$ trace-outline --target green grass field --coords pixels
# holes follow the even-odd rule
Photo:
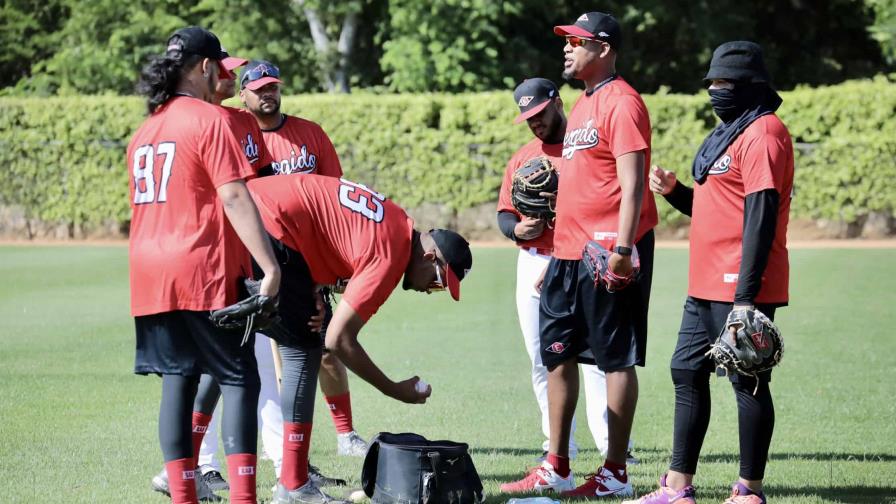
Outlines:
[[[133,375],[134,336],[128,309],[127,247],[12,247],[0,247],[0,456],[0,502],[163,503],[165,499],[149,490],[149,480],[162,464],[155,427],[161,380]],[[792,252],[791,306],[777,312],[788,350],[772,384],[777,410],[777,424],[766,482],[771,503],[847,502],[862,503],[896,502],[896,351],[893,283],[896,278],[896,250],[798,250]],[[540,452],[540,429],[513,302],[515,251],[511,249],[476,249],[474,270],[463,286],[463,302],[454,304],[446,295],[425,296],[398,291],[362,333],[362,343],[394,380],[418,374],[433,385],[433,396],[426,405],[404,405],[388,399],[357,378],[352,381],[356,427],[366,438],[380,431],[414,431],[429,437],[469,442],[492,504],[508,500],[497,492],[497,484],[520,476]],[[673,400],[668,364],[686,291],[686,250],[657,251],[647,367],[639,371],[641,394],[634,434],[640,465],[630,468],[639,494],[652,488],[669,461]],[[713,382],[713,416],[696,482],[701,502],[722,502],[738,471],[736,409],[728,381]],[[358,481],[362,461],[336,456],[333,424],[319,400],[311,457],[325,472]],[[572,466],[578,475],[592,471],[600,462],[580,407],[578,441],[584,450]],[[259,497],[269,499],[274,477],[269,461],[260,463]]]

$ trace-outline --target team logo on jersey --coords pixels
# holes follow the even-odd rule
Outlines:
[[[555,342],[545,349],[545,350],[552,353],[558,354],[562,354],[562,352],[566,349],[566,345],[560,342]]]
[[[259,159],[259,146],[254,140],[251,133],[248,133],[244,142],[242,141],[243,145],[244,152],[250,164],[256,163]]]
[[[571,160],[576,151],[589,149],[598,145],[599,141],[598,129],[593,126],[593,119],[590,119],[579,128],[569,131],[565,134],[562,155],[562,157],[568,160]]]
[[[523,96],[519,99],[518,104],[519,107],[524,107],[529,105],[534,98],[534,96]]]
[[[715,162],[712,166],[708,172],[709,175],[714,175],[723,174],[729,171],[731,161],[731,157],[726,153]]]
[[[317,164],[317,157],[313,154],[309,152],[307,147],[304,143],[297,154],[296,149],[291,149],[289,158],[273,163],[273,170],[278,174],[305,173],[311,173],[315,172]]]

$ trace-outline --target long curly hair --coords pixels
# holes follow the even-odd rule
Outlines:
[[[138,93],[147,97],[147,110],[151,114],[168,100],[174,94],[183,75],[190,70],[202,60],[202,56],[191,54],[185,54],[178,50],[172,50],[161,56],[153,56],[149,62],[142,68],[140,78],[136,87]]]

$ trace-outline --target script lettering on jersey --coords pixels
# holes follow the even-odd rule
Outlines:
[[[732,160],[730,155],[726,153],[717,160],[714,163],[708,172],[709,175],[716,175],[723,174],[729,171],[730,165]]]
[[[259,146],[254,140],[251,133],[247,133],[246,140],[241,142],[243,146],[244,152],[250,164],[256,163],[259,159]]]
[[[316,170],[317,162],[317,157],[313,154],[309,152],[307,146],[304,144],[300,147],[298,155],[295,149],[291,149],[290,158],[284,159],[278,162],[273,162],[273,169],[275,173],[280,174],[303,173],[311,173]]]
[[[562,157],[568,160],[571,160],[576,151],[589,149],[598,145],[599,141],[598,129],[593,126],[593,119],[589,119],[582,127],[567,131],[564,138]]]

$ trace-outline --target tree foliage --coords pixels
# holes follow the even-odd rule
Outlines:
[[[688,93],[699,88],[713,48],[726,40],[751,39],[763,45],[775,84],[786,90],[800,84],[820,85],[896,69],[896,0],[755,0],[695,0],[687,3],[660,0],[606,0],[598,5],[585,0],[429,0],[348,0],[341,2],[318,0],[134,0],[128,3],[115,0],[6,0],[0,10],[0,37],[5,51],[0,55],[0,85],[6,94],[131,93],[139,70],[151,54],[160,52],[167,36],[178,27],[194,24],[210,27],[232,53],[246,57],[271,59],[283,69],[287,93],[358,87],[384,87],[392,91],[407,92],[506,89],[524,78],[537,75],[559,80],[562,69],[563,39],[551,33],[554,25],[571,23],[583,12],[599,8],[613,13],[621,21],[625,37],[618,68],[640,91],[651,92],[664,88]]]

